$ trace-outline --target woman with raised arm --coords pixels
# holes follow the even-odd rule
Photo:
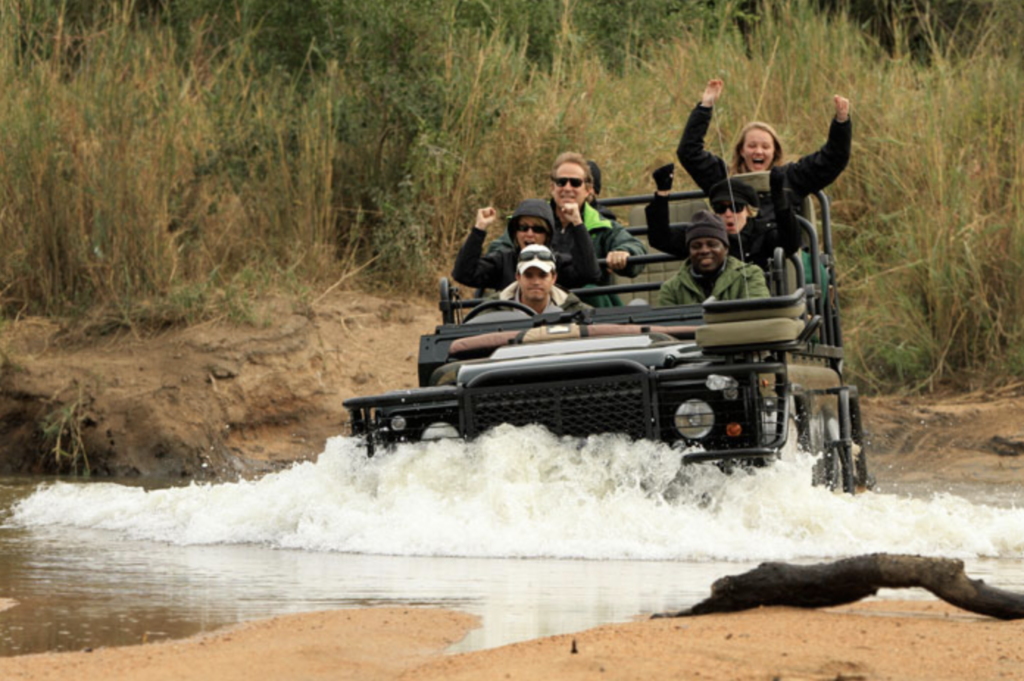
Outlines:
[[[849,161],[852,135],[852,126],[849,115],[850,101],[839,95],[834,96],[835,116],[831,123],[827,141],[817,152],[807,155],[792,163],[783,164],[783,148],[777,132],[767,123],[754,121],[745,125],[735,146],[732,165],[727,169],[725,161],[703,147],[715,104],[724,89],[724,82],[718,78],[708,82],[700,102],[691,112],[676,153],[682,166],[705,193],[710,193],[711,188],[731,174],[765,171],[778,166],[784,170],[785,183],[799,199],[825,188],[837,179]]]
[[[553,238],[557,223],[548,202],[540,199],[528,199],[521,202],[507,221],[504,236],[509,244],[482,254],[483,243],[489,231],[499,224],[499,215],[492,206],[478,209],[475,222],[457,256],[452,274],[453,279],[464,285],[486,289],[502,289],[515,281],[519,254],[526,247],[532,245],[545,245],[553,249]],[[563,276],[574,286],[583,285],[597,280],[600,275],[592,240],[581,223],[565,234],[560,251],[555,252],[560,280]],[[577,211],[573,215],[582,223]]]

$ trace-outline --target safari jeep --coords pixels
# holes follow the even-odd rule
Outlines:
[[[715,462],[724,467],[765,465],[777,459],[783,446],[795,438],[802,449],[821,456],[814,470],[814,483],[850,492],[869,484],[857,390],[843,379],[843,347],[827,197],[820,193],[805,203],[802,220],[806,253],[784,258],[780,248],[767,274],[772,298],[729,302],[709,300],[702,305],[656,307],[650,304],[662,282],[678,271],[679,263],[669,255],[655,254],[630,258],[648,264],[644,279],[584,290],[586,294],[616,293],[631,300],[625,306],[538,315],[516,302],[460,298],[458,290],[443,279],[440,286],[441,326],[421,339],[418,364],[420,388],[346,400],[353,435],[362,439],[370,456],[397,444],[454,438],[471,439],[500,424],[539,424],[560,436],[581,437],[610,432],[659,441],[680,451],[681,463]],[[670,195],[672,222],[683,222],[707,204],[699,192],[680,192]],[[604,200],[605,206],[630,207],[630,231],[642,239],[646,235],[643,208],[650,196]],[[767,174],[744,177],[757,188],[767,190]]]

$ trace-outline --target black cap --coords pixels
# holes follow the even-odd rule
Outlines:
[[[708,198],[711,204],[741,202],[755,209],[759,209],[759,198],[757,192],[749,185],[739,180],[731,179],[725,179],[713,185],[709,192]]]

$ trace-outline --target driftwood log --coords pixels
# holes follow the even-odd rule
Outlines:
[[[828,607],[850,603],[875,594],[879,588],[925,588],[939,598],[964,610],[1004,620],[1024,619],[1024,596],[986,585],[982,580],[968,578],[961,560],[904,555],[871,554],[816,565],[795,565],[784,563],[765,563],[746,573],[720,578],[713,583],[709,597],[686,610],[662,614],[654,617],[679,617],[740,611],[765,606],[790,606],[808,608]]]

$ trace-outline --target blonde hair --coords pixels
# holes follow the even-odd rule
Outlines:
[[[581,153],[568,151],[559,154],[556,158],[551,170],[551,180],[554,181],[559,167],[567,163],[572,163],[578,165],[584,172],[584,180],[587,185],[593,186],[593,176],[589,165],[585,157]]]
[[[731,174],[739,174],[751,171],[746,167],[743,159],[741,153],[747,134],[752,130],[760,130],[769,134],[773,140],[774,150],[773,157],[769,166],[770,168],[781,163],[784,155],[782,146],[779,136],[772,126],[766,123],[758,121],[753,121],[746,124],[741,131],[739,138],[734,148],[734,157],[732,166],[730,170]]]

